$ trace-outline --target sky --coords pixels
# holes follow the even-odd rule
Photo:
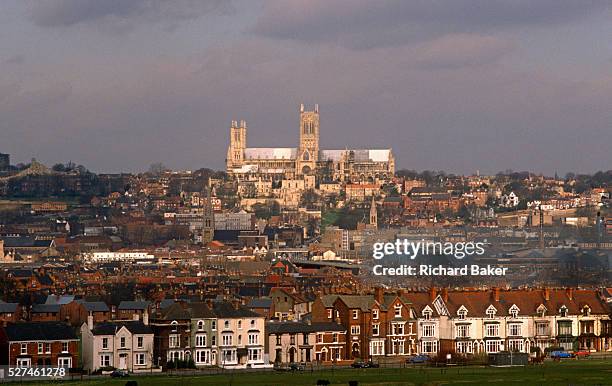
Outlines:
[[[612,168],[612,2],[592,0],[385,0],[233,1],[211,0],[5,0],[0,3],[0,152],[10,153],[13,165],[34,158],[49,165],[70,160],[98,172],[145,171],[151,163],[161,162],[173,169],[224,168],[230,121],[246,119],[249,147],[296,147],[298,142],[299,104],[320,105],[321,149],[393,148],[398,168],[484,174],[507,170],[529,170],[550,175],[571,172],[588,173]]]

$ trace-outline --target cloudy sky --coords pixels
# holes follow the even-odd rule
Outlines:
[[[508,169],[551,173],[586,172],[612,168],[612,2],[604,0],[454,0],[374,1],[352,0],[267,1],[45,0],[4,0],[0,4],[0,152],[11,153],[13,163],[26,162],[33,157],[47,164],[71,160],[97,171],[138,171],[159,160],[174,169],[223,168],[231,119],[247,119],[250,146],[296,146],[299,102],[321,105],[321,148],[370,147],[393,147],[400,168],[492,173]]]

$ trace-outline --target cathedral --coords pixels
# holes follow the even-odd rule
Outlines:
[[[363,183],[386,180],[394,176],[395,162],[391,149],[363,149],[321,150],[319,145],[320,122],[318,105],[311,111],[305,110],[303,103],[300,107],[299,132],[299,146],[290,148],[247,148],[247,129],[245,121],[232,121],[230,129],[230,141],[227,153],[226,165],[228,174],[239,179],[299,179],[309,176],[314,176],[320,182],[333,181],[351,183]]]

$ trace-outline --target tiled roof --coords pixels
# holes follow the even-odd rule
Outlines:
[[[125,327],[133,334],[153,334],[153,330],[151,328],[140,321],[132,321],[128,322],[110,322],[102,323],[95,325],[92,331],[93,335],[115,335],[121,328]]]
[[[118,307],[119,310],[144,310],[148,308],[151,302],[147,301],[121,301]]]
[[[77,337],[73,328],[66,324],[59,322],[28,322],[24,323],[8,324],[5,329],[9,341],[23,341],[76,340]]]
[[[309,324],[304,322],[266,322],[266,331],[268,334],[301,333],[319,332],[330,331],[335,331],[339,332],[346,331],[346,328],[339,324],[331,322],[319,323],[313,323]]]
[[[18,303],[8,303],[0,302],[0,313],[14,313],[16,312],[19,305]]]

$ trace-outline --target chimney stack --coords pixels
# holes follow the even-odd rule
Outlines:
[[[441,295],[444,302],[448,302],[448,290],[445,286],[441,291]]]
[[[500,298],[500,289],[498,287],[494,287],[493,290],[494,301],[497,302],[499,302]]]
[[[437,294],[437,292],[436,288],[432,286],[430,289],[429,293],[430,295],[430,301],[432,301],[432,303],[435,299]]]
[[[550,299],[550,290],[549,288],[545,288],[544,291],[544,297],[546,301],[549,301]]]
[[[573,288],[569,287],[567,288],[566,289],[566,294],[569,299],[569,300],[573,300]]]
[[[375,298],[376,301],[381,304],[384,302],[384,289],[381,287],[376,287],[374,292]]]
[[[91,312],[90,312],[87,317],[87,323],[89,330],[93,330],[94,324],[93,320],[93,316]]]

